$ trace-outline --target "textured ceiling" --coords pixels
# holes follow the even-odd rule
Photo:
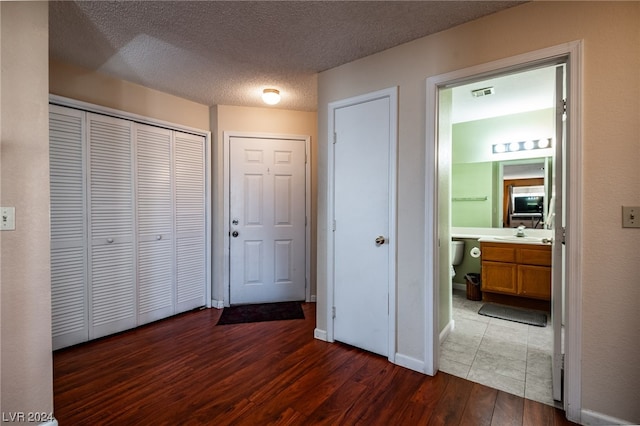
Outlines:
[[[264,106],[259,96],[263,88],[274,87],[281,91],[282,101],[277,108],[312,111],[317,107],[316,81],[317,73],[521,3],[521,1],[199,1],[94,1],[51,1],[50,6],[50,55],[54,58],[208,105]]]

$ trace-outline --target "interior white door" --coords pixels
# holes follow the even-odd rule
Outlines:
[[[207,217],[205,137],[197,135],[174,131],[175,203],[176,267],[175,312],[178,313],[206,305],[207,265]]]
[[[51,278],[52,334],[54,350],[86,341],[89,333],[87,282],[87,235],[84,155],[85,113],[79,110],[50,105],[50,180],[51,214]]]
[[[136,123],[134,127],[134,141],[136,165],[136,196],[138,261],[137,268],[137,303],[138,325],[143,324],[167,317],[174,313],[174,252],[172,170],[172,130]]]
[[[552,391],[554,400],[562,401],[562,380],[563,358],[562,331],[564,298],[563,291],[565,273],[564,260],[564,233],[565,227],[564,202],[565,198],[564,189],[565,181],[564,172],[565,168],[564,141],[565,122],[563,121],[564,109],[564,66],[556,66],[555,99],[555,155],[553,168],[552,189],[552,198],[554,203],[553,218],[549,222],[554,234],[552,252],[552,316],[553,336],[552,383]]]
[[[136,306],[136,272],[134,234],[134,212],[132,152],[132,123],[126,120],[89,113],[88,117],[89,153],[89,228],[89,292],[90,340],[135,327],[137,323]]]
[[[392,252],[390,248],[392,196],[391,164],[395,157],[392,153],[392,136],[390,116],[392,112],[390,97],[385,96],[341,107],[334,109],[333,182],[333,227],[334,231],[333,266],[333,335],[334,339],[378,354],[389,356],[389,323],[391,266],[393,261]]]
[[[306,294],[305,271],[305,164],[306,144],[300,140],[241,137],[232,137],[229,144],[230,162],[230,213],[230,304],[244,304],[304,300]]]

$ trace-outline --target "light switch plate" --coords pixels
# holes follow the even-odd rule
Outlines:
[[[623,206],[622,209],[623,220],[622,221],[622,228],[640,228],[640,206]]]
[[[15,230],[15,207],[0,207],[0,230],[4,231],[7,230]]]

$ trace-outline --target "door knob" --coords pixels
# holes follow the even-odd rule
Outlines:
[[[239,234],[238,231],[233,231],[231,235],[235,238],[238,237]]]
[[[376,246],[380,246],[384,244],[386,241],[385,237],[382,236],[378,236],[375,240],[375,242]]]

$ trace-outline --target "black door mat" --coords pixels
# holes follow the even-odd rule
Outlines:
[[[547,315],[542,312],[507,306],[489,303],[487,303],[482,306],[478,312],[478,314],[482,315],[530,325],[541,327],[546,327],[547,321]]]
[[[304,319],[304,314],[302,309],[301,302],[285,302],[243,305],[233,306],[228,308],[224,308],[217,325],[223,325],[244,323],[299,319]]]

